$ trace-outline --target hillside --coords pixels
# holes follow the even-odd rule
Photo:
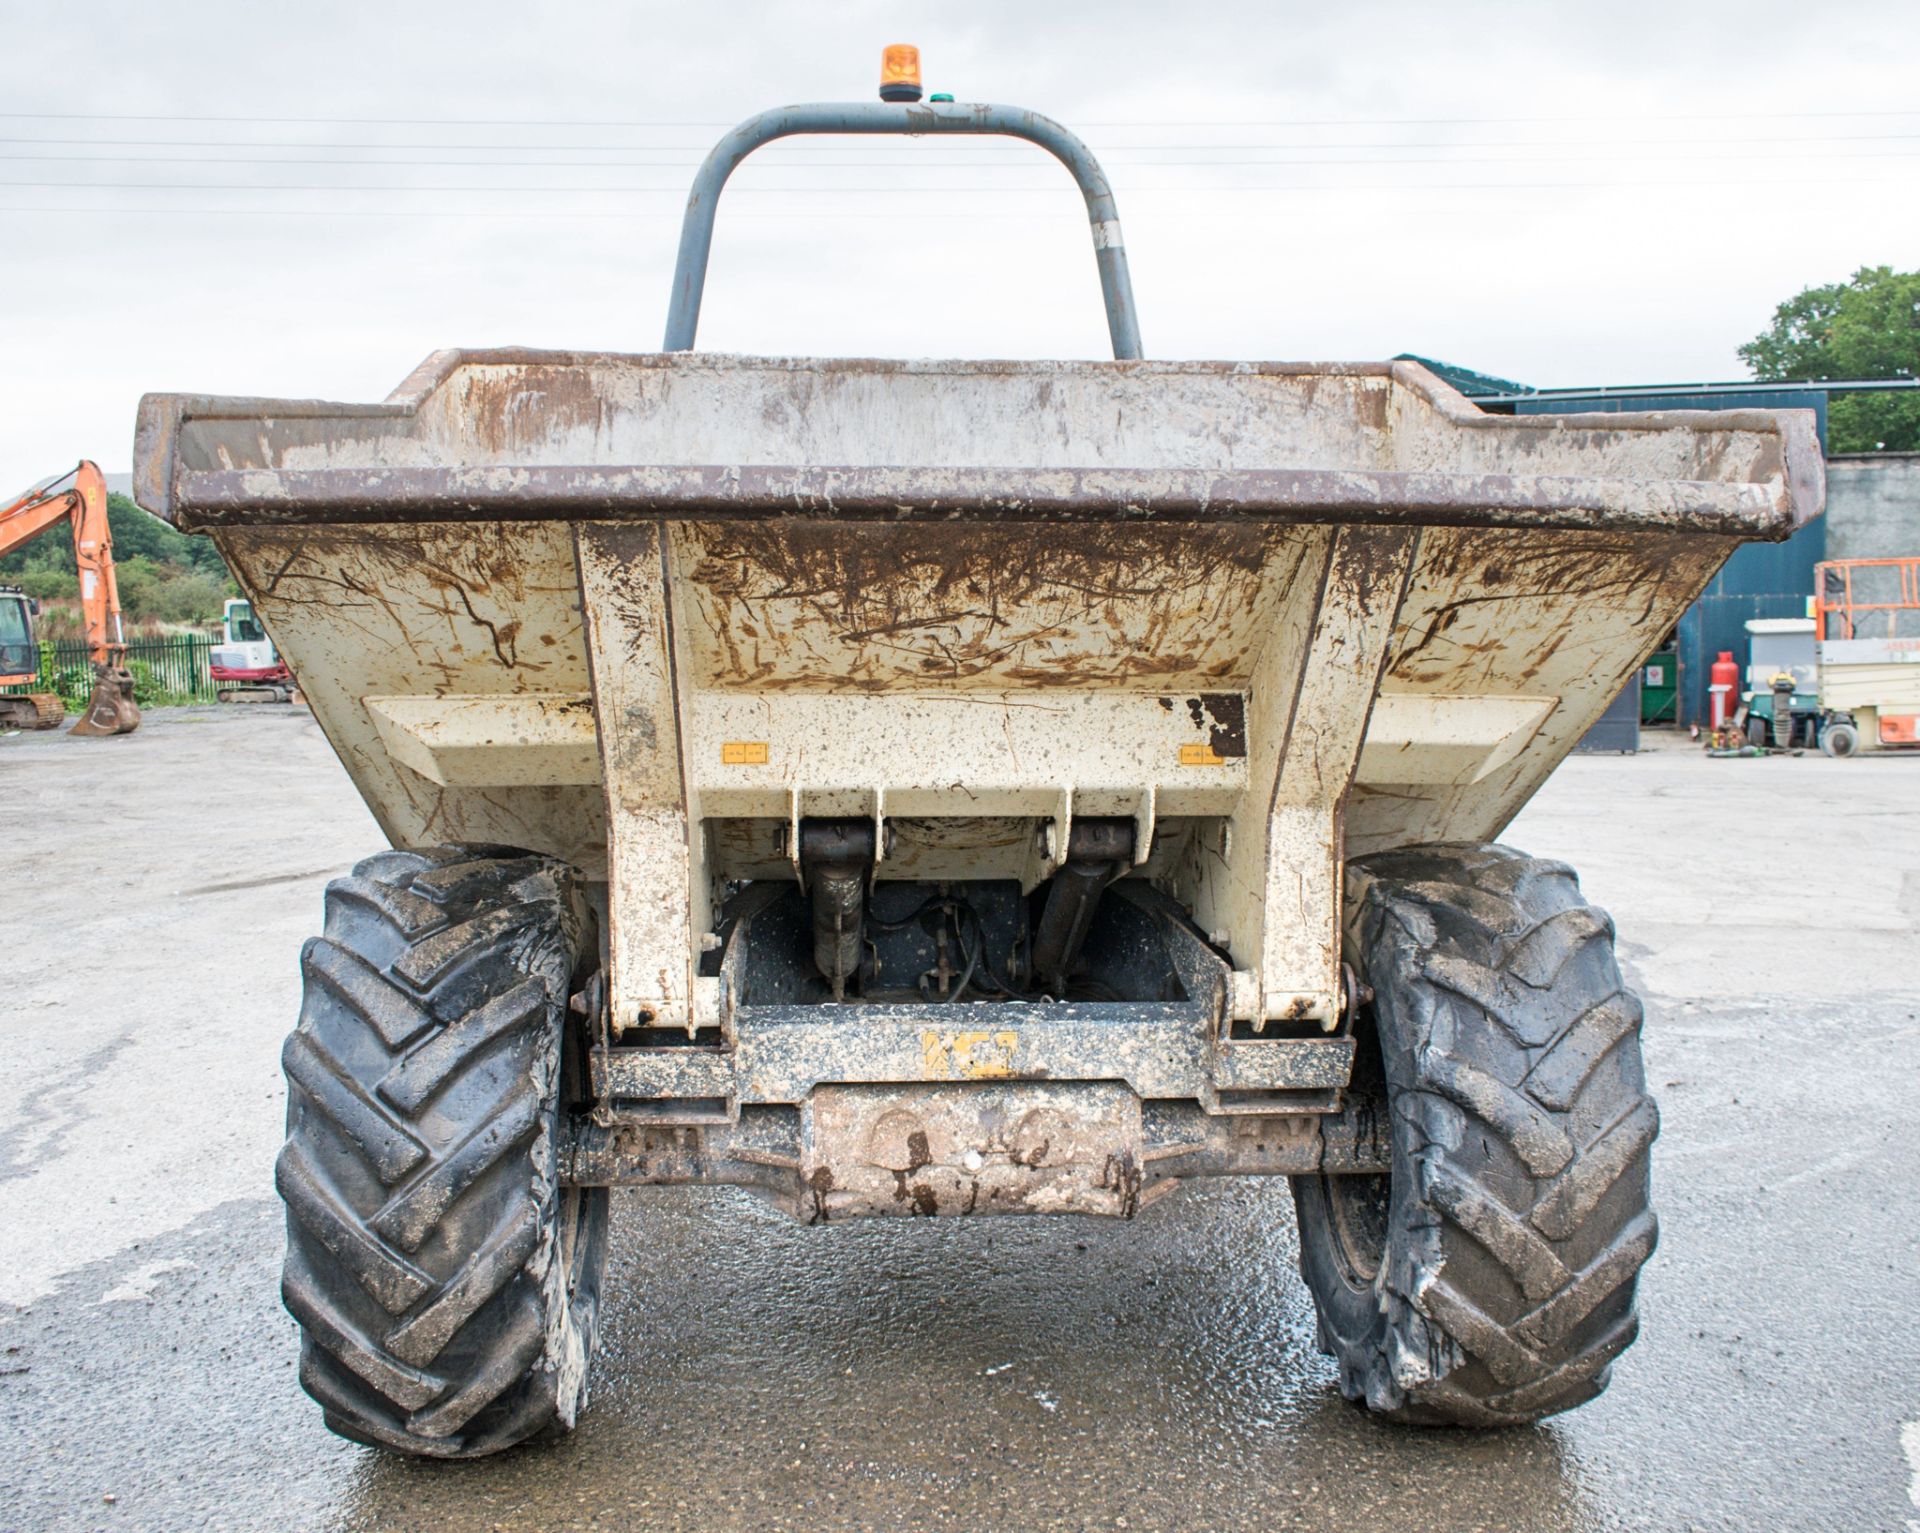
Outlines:
[[[110,493],[108,503],[120,595],[130,637],[167,628],[218,623],[224,600],[239,593],[211,540],[183,535],[144,511],[124,494]],[[41,600],[40,636],[47,641],[81,637],[77,577],[69,526],[63,522],[0,560],[0,584],[17,585]]]

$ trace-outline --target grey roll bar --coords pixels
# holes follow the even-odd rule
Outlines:
[[[776,139],[799,135],[856,134],[933,135],[966,133],[1026,139],[1051,153],[1071,172],[1085,199],[1115,359],[1138,359],[1143,355],[1126,254],[1115,202],[1104,171],[1084,142],[1060,124],[1031,111],[1000,104],[913,103],[805,103],[770,110],[743,121],[713,147],[695,176],[684,216],[663,346],[667,352],[691,351],[695,340],[719,196],[734,169],[753,151]]]

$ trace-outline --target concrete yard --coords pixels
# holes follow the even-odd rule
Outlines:
[[[579,1431],[559,1445],[456,1466],[407,1463],[332,1438],[295,1381],[296,1330],[276,1298],[281,1232],[271,1178],[284,1102],[277,1053],[297,1010],[297,948],[318,925],[322,884],[381,841],[308,714],[280,707],[155,711],[136,735],[100,741],[39,734],[0,738],[0,952],[7,956],[0,1078],[0,1529],[319,1529],[805,1528],[1914,1529],[1920,1514],[1920,759],[1712,760],[1672,739],[1636,756],[1571,760],[1507,836],[1514,845],[1570,861],[1618,923],[1625,963],[1649,1004],[1646,1050],[1665,1125],[1654,1165],[1663,1243],[1642,1279],[1644,1330],[1600,1402],[1532,1429],[1475,1436],[1384,1427],[1341,1400],[1318,1353],[1284,1184],[1216,1184],[1180,1192],[1128,1224],[1085,1221],[882,1221],[808,1230],[738,1193],[621,1192],[594,1398]]]

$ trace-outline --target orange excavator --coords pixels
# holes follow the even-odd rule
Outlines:
[[[112,553],[104,477],[91,461],[82,461],[71,473],[0,507],[0,557],[64,519],[71,524],[84,626],[95,677],[87,707],[70,732],[84,736],[127,734],[138,727],[140,714],[134,700]],[[38,606],[24,591],[0,586],[0,687],[29,684],[39,679],[38,652],[31,625]],[[57,693],[0,693],[0,728],[52,729],[62,723],[66,708]]]

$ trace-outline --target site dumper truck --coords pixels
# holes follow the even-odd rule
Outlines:
[[[140,412],[137,491],[148,509],[216,540],[390,843],[327,888],[323,931],[303,949],[304,1004],[284,1053],[291,1105],[277,1180],[289,1214],[283,1297],[304,1332],[299,1376],[338,1433],[410,1454],[471,1457],[570,1427],[586,1398],[615,1185],[739,1184],[818,1224],[870,1215],[1135,1214],[1191,1177],[1290,1177],[1304,1274],[1344,1393],[1396,1421],[1490,1425],[1531,1421],[1596,1396],[1636,1329],[1635,1275],[1656,1244],[1647,1173],[1657,1120],[1608,917],[1584,901],[1573,872],[1496,839],[1742,540],[1783,538],[1821,508],[1823,475],[1810,415],[1766,412],[1486,416],[1419,366],[1142,361],[1118,213],[1093,157],[1058,124],[1010,107],[940,103],[792,107],[749,120],[713,150],[691,196],[662,352],[440,351],[377,406],[154,394]],[[704,355],[691,352],[715,204],[728,171],[759,144],[790,133],[1007,134],[1054,153],[1085,193],[1115,361],[893,361]]]

